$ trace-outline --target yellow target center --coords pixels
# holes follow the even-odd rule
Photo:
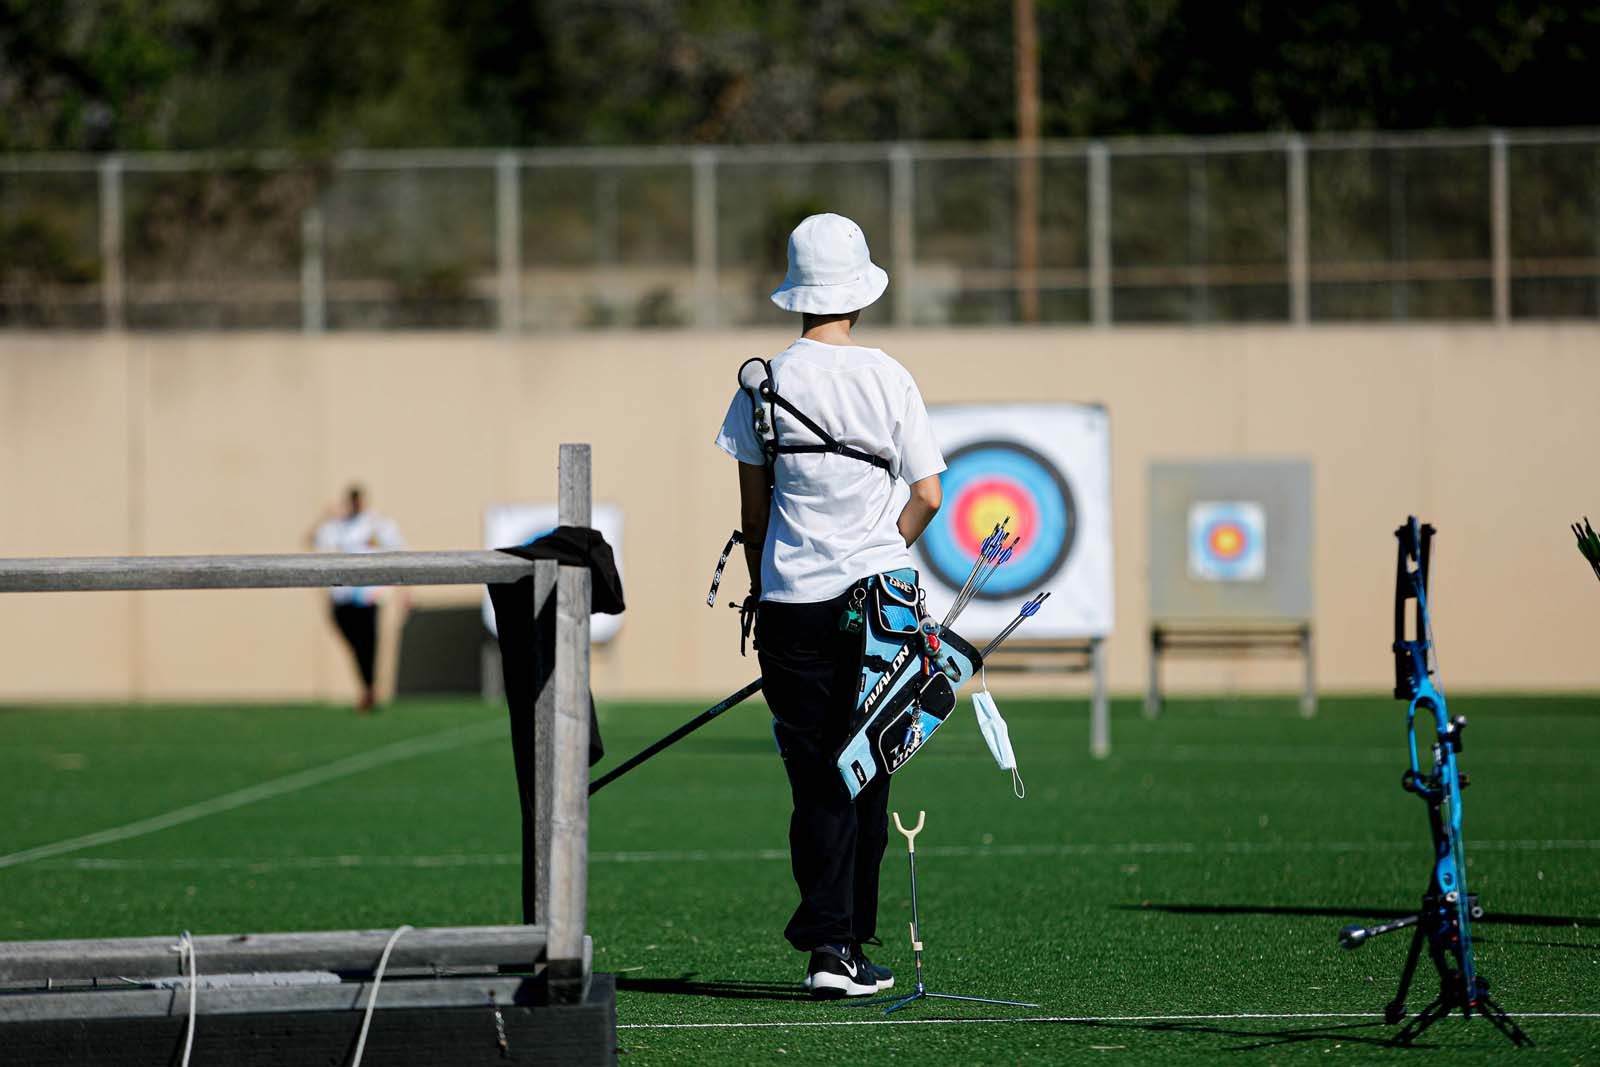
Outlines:
[[[996,526],[1008,517],[1007,502],[1005,498],[995,495],[990,495],[979,499],[968,511],[968,534],[974,544],[980,543],[990,536]]]
[[[1215,532],[1213,538],[1214,549],[1219,555],[1230,556],[1238,553],[1242,546],[1242,538],[1239,531],[1230,527],[1223,527]]]

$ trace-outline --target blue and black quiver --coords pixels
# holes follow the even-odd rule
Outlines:
[[[868,578],[854,587],[849,608],[840,624],[847,629],[859,628],[863,642],[862,668],[850,735],[835,761],[852,800],[873,781],[896,772],[922,747],[956,707],[956,691],[982,668],[981,654],[952,630],[941,630],[931,619],[924,619],[915,569],[903,568]]]

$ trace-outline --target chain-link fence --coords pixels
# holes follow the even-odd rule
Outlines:
[[[1043,323],[1124,324],[1600,318],[1600,131],[1052,142],[1027,155],[1011,145],[896,144],[750,148],[352,153],[325,160],[158,155],[0,158],[0,324],[17,328],[244,329],[556,329],[750,326],[784,321],[765,298],[783,274],[786,232],[805,214],[831,209],[859,220],[893,280],[883,315],[898,325]]]

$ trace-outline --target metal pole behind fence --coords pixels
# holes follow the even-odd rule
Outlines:
[[[1110,326],[1112,322],[1110,193],[1109,156],[1107,147],[1102,141],[1089,145],[1087,154],[1088,184],[1090,307],[1090,322],[1096,326]]]
[[[1206,279],[1209,262],[1209,195],[1205,155],[1198,151],[1189,154],[1187,167],[1188,189],[1188,262],[1193,271],[1189,297],[1189,320],[1200,324],[1211,319],[1209,284]]]
[[[714,149],[702,148],[695,151],[692,164],[692,206],[695,291],[695,325],[704,328],[715,327],[718,323],[717,210],[717,194],[716,153]]]
[[[1310,322],[1309,267],[1308,176],[1306,147],[1303,137],[1295,133],[1288,138],[1286,146],[1287,166],[1287,265],[1291,324],[1304,327]]]
[[[1390,260],[1404,268],[1409,259],[1406,202],[1406,156],[1401,149],[1391,148],[1386,151],[1389,182],[1389,204]],[[1396,321],[1406,319],[1409,311],[1409,281],[1396,279],[1390,283],[1390,317]]]
[[[302,331],[311,334],[320,333],[325,329],[326,313],[325,252],[325,226],[321,204],[315,201],[306,207],[302,217],[301,229],[302,249],[300,274]]]
[[[891,260],[894,271],[893,322],[898,326],[909,326],[913,324],[916,292],[914,277],[915,237],[915,219],[913,158],[909,146],[897,143],[889,151],[891,212]]]
[[[125,288],[123,246],[124,221],[123,216],[122,181],[123,168],[121,159],[111,155],[99,163],[99,243],[103,326],[110,331],[125,328]]]
[[[1507,140],[1505,132],[1497,130],[1491,134],[1491,226],[1493,313],[1496,324],[1507,325],[1511,320],[1509,206],[1509,173]]]
[[[548,939],[548,984],[552,1001],[580,1003],[587,991],[589,967],[584,957],[587,880],[590,620],[590,572],[584,567],[560,566],[557,581],[557,616],[553,750],[555,775],[551,833]],[[591,521],[591,456],[588,444],[561,444],[560,449],[558,518],[562,525],[588,526]]]
[[[496,205],[496,239],[498,286],[498,327],[502,333],[513,333],[521,330],[521,209],[519,161],[514,153],[504,152],[497,156],[495,169]]]

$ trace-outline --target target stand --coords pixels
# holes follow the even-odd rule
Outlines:
[[[1299,459],[1154,462],[1149,468],[1149,653],[1144,715],[1158,717],[1163,705],[1162,664],[1166,657],[1300,656],[1305,664],[1299,709],[1303,717],[1314,717],[1317,708],[1312,584],[1313,484],[1311,463]]]
[[[1303,658],[1304,672],[1303,688],[1300,697],[1300,713],[1307,718],[1315,716],[1317,707],[1313,630],[1309,621],[1275,626],[1271,624],[1231,626],[1216,624],[1156,624],[1151,627],[1147,687],[1143,711],[1147,718],[1159,717],[1162,706],[1161,662],[1166,655],[1210,656],[1245,655],[1298,655]]]
[[[1024,636],[1010,640],[985,660],[986,673],[1092,674],[1090,751],[1096,758],[1109,755],[1110,739],[1104,644],[1114,627],[1113,543],[1110,480],[1110,418],[1105,408],[1094,403],[935,405],[928,414],[948,466],[942,477],[944,504],[912,550],[933,614],[958,595],[984,541],[1002,521],[1016,538],[1014,553],[961,614],[961,631],[980,646],[1011,623],[1022,600],[1047,592],[1052,598],[1029,623]]]
[[[1073,640],[1008,641],[985,662],[984,671],[994,673],[1044,674],[1088,674],[1092,675],[1090,750],[1094,758],[1104,758],[1110,754],[1109,702],[1106,678],[1104,637],[1090,637]]]

